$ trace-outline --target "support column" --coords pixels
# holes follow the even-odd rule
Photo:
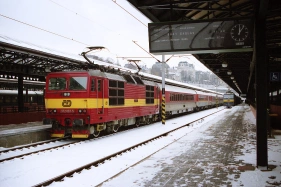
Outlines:
[[[165,57],[166,56],[162,55],[162,101],[161,114],[162,124],[165,125],[166,116],[165,103]]]
[[[266,43],[266,14],[267,10],[268,0],[260,0],[257,14],[255,22],[255,38],[256,70],[255,68],[256,74],[256,122],[257,130],[256,134],[257,140],[257,167],[268,167],[268,157],[267,134],[267,122],[268,94],[268,86],[269,82],[268,78],[267,61],[268,57]]]

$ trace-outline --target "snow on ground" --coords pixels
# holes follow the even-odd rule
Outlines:
[[[204,132],[214,124],[222,120],[225,116],[225,111],[211,116],[207,118],[201,123],[194,123],[188,127],[186,127],[180,131],[176,131],[168,135],[168,137],[146,145],[134,151],[126,153],[121,156],[117,156],[110,161],[107,161],[98,167],[87,170],[83,170],[80,174],[76,174],[71,178],[65,178],[63,182],[55,182],[49,186],[95,186],[117,172],[124,171],[108,181],[103,183],[101,187],[119,187],[124,186],[128,187],[141,186],[147,186],[147,182],[153,179],[157,173],[163,169],[162,163],[169,164],[173,164],[173,158],[182,154],[183,152],[192,147],[192,143],[201,138],[211,141],[213,137],[204,135]],[[281,186],[281,136],[275,136],[275,139],[268,139],[268,164],[275,167],[270,171],[264,171],[255,167],[253,171],[248,171],[242,172],[239,178],[232,174],[227,176],[232,186],[258,187],[273,186]],[[38,157],[34,155],[29,158],[26,158],[20,162],[25,162],[24,167],[33,166],[27,169],[21,168],[16,169],[16,173],[11,172],[11,169],[5,167],[10,166],[14,169],[16,164],[24,165],[19,163],[19,159],[12,160],[7,163],[0,163],[0,187],[8,185],[11,186],[30,186],[26,184],[35,184],[39,181],[35,177],[31,178],[28,175],[35,172],[31,170],[41,170],[34,160],[42,158],[42,156]],[[241,160],[246,164],[250,164],[256,167],[256,152],[255,129],[255,119],[248,106],[244,106],[245,113],[244,118],[244,123],[247,127],[247,137],[239,141],[239,145],[243,146],[242,151],[243,154],[235,157],[236,160]],[[80,154],[74,153],[72,149],[65,149],[63,153],[65,157],[72,157],[73,163],[80,162],[81,158],[88,159],[87,155],[91,153],[94,161],[94,152],[106,152],[110,144],[116,147],[123,147],[119,144],[125,144],[126,141],[119,141],[122,140],[130,140],[120,134],[118,141],[109,143],[110,137],[105,141],[88,141],[86,144],[92,145],[93,150],[88,152],[83,151],[83,144],[75,148],[76,152],[80,152]],[[170,125],[178,125],[179,121],[174,119],[166,121],[166,125],[157,124],[152,125],[146,134],[163,129],[167,129]],[[59,170],[60,167],[53,167],[53,163],[49,168],[47,162],[43,171],[40,175],[54,173],[54,170]],[[45,157],[50,156],[49,161],[51,163],[60,158],[60,154],[54,151],[55,154],[46,153]],[[140,139],[141,128],[134,134],[129,135],[135,139]],[[165,144],[167,147],[155,153],[155,149],[161,145]],[[238,109],[238,107],[233,107],[230,114],[234,114]],[[173,139],[178,139],[177,143],[169,144]],[[96,147],[97,142],[105,144]],[[187,118],[181,118],[180,121],[186,121]],[[43,178],[36,174],[37,178]],[[60,166],[64,167],[62,161]],[[196,176],[193,177],[196,181]],[[194,165],[199,164],[195,162]]]
[[[240,186],[240,184],[244,184],[244,186],[262,187],[267,186],[281,186],[281,135],[275,135],[274,139],[270,138],[268,140],[268,162],[269,168],[275,168],[271,171],[266,168],[257,168],[253,171],[242,172],[240,178],[236,180],[237,181],[232,183],[233,186]],[[246,142],[240,140],[239,144],[244,146],[243,152],[243,156],[237,156],[235,160],[243,160],[243,162],[251,165],[256,166],[256,132],[252,130],[254,129],[256,124],[256,120],[252,113],[249,110],[244,117],[245,124],[248,126],[248,137]]]
[[[160,151],[139,164],[126,170],[126,171],[119,175],[115,178],[103,183],[102,187],[107,187],[128,186],[132,187],[137,186],[147,186],[147,181],[151,181],[157,172],[161,171],[162,168],[161,163],[173,163],[173,158],[178,155],[182,154],[182,146],[176,143],[171,145],[165,149]],[[233,174],[228,175],[229,180],[232,186],[258,187],[275,186],[281,186],[281,136],[275,136],[275,139],[268,139],[268,164],[277,167],[270,171],[263,171],[254,167],[254,171],[246,171],[242,172],[239,178]],[[249,106],[244,106],[245,111],[244,120],[245,124],[249,126],[248,137],[245,142],[244,138],[238,143],[244,146],[242,149],[243,155],[235,157],[237,160],[241,160],[246,164],[251,164],[256,167],[256,150],[255,131],[253,131],[256,123],[255,118],[250,110]],[[214,117],[216,118],[210,121],[205,120],[203,125],[196,131],[192,131],[192,137],[188,136],[184,137],[181,141],[185,141],[191,144],[191,141],[195,141],[202,136],[201,132],[203,132],[209,127],[217,121],[221,121],[224,115]],[[233,108],[232,114],[238,108]],[[194,176],[194,180],[196,180],[196,176]],[[211,137],[203,137],[206,138],[213,138]]]
[[[138,128],[128,132],[122,132],[105,138],[90,140],[83,142],[78,145],[72,145],[65,147],[38,153],[27,156],[22,159],[19,158],[0,163],[0,186],[32,186],[51,178],[89,163],[119,151],[155,136],[169,131],[170,130],[183,125],[184,123],[188,123],[208,114],[221,110],[221,108],[217,108],[199,112],[175,119],[170,120],[166,122],[166,125],[162,125],[160,122]],[[108,173],[108,169],[104,173]],[[78,184],[74,186],[80,186]]]

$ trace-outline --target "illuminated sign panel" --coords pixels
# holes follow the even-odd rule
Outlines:
[[[244,20],[226,20],[222,21],[194,22],[186,22],[152,23],[148,23],[149,29],[149,43],[150,53],[156,54],[175,53],[179,53],[190,52],[194,53],[219,52],[226,52],[249,51],[253,51],[253,22],[249,18]]]
[[[270,72],[270,81],[274,82],[278,82],[281,81],[281,72]]]

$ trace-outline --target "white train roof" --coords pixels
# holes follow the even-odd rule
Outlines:
[[[3,94],[8,95],[17,95],[18,94],[18,90],[0,90],[0,95],[5,95]],[[43,91],[28,91],[28,95],[42,95],[43,93]],[[26,94],[26,90],[23,90],[23,94],[25,95]]]

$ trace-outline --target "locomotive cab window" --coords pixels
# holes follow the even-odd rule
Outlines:
[[[49,81],[48,89],[51,90],[65,90],[66,86],[66,78],[56,77],[52,78],[50,78]]]
[[[71,77],[70,80],[69,86],[69,90],[86,90],[87,88],[87,77]]]

